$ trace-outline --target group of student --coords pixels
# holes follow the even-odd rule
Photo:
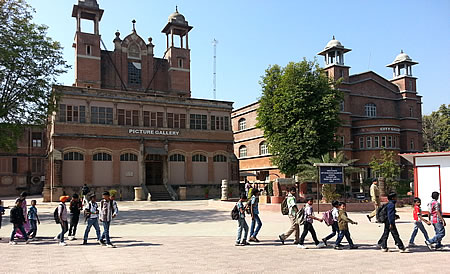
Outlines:
[[[313,206],[313,198],[307,198],[305,206],[301,208],[297,205],[296,192],[296,187],[291,187],[286,198],[287,214],[290,221],[290,228],[284,233],[278,236],[280,243],[284,244],[286,239],[295,233],[294,243],[301,249],[306,249],[308,248],[304,243],[305,238],[309,232],[317,248],[322,248],[328,246],[328,241],[337,235],[337,238],[333,246],[335,250],[340,250],[344,247],[341,243],[345,236],[351,250],[359,247],[354,244],[350,234],[348,223],[356,225],[359,224],[349,218],[346,211],[346,202],[332,201],[332,209],[325,213],[330,215],[326,222],[331,226],[332,232],[320,241],[318,239],[313,224],[314,221],[324,222],[324,218],[319,218],[314,215]],[[414,199],[414,207],[413,211],[414,225],[413,231],[409,241],[409,245],[405,247],[399,235],[396,225],[396,221],[399,217],[396,213],[395,207],[397,200],[397,195],[394,191],[388,194],[388,203],[384,205],[378,204],[372,216],[368,217],[370,222],[372,217],[377,216],[377,222],[384,224],[384,230],[382,235],[377,243],[377,247],[384,252],[388,252],[387,241],[390,233],[393,237],[396,245],[400,252],[404,253],[409,251],[408,247],[415,247],[414,242],[419,229],[423,234],[425,239],[425,243],[430,250],[443,250],[442,240],[445,235],[445,228],[446,224],[443,218],[441,208],[439,201],[439,192],[433,192],[431,196],[432,200],[429,205],[429,215],[430,221],[426,220],[421,213],[421,201],[418,197]],[[258,189],[253,188],[250,194],[243,193],[236,205],[239,212],[236,246],[244,246],[249,244],[249,241],[260,242],[256,237],[262,225],[259,215],[258,204],[258,199],[259,193]],[[430,239],[424,227],[423,223],[434,226],[435,236]],[[246,212],[251,214],[252,222],[249,240],[247,240],[248,232],[248,226],[245,219]],[[303,232],[300,236],[300,226],[303,226]],[[254,229],[256,222],[258,225],[255,231]],[[242,231],[245,232],[242,238]]]
[[[111,221],[118,215],[118,207],[114,195],[110,195],[108,191],[103,192],[102,199],[98,205],[96,199],[96,194],[89,194],[83,189],[83,202],[77,193],[73,194],[72,197],[65,195],[61,196],[59,200],[60,202],[54,212],[54,218],[56,223],[60,225],[62,231],[53,239],[58,241],[60,246],[66,246],[65,240],[65,235],[68,231],[68,240],[72,241],[77,239],[75,237],[81,213],[84,212],[85,222],[87,223],[82,244],[86,246],[91,226],[95,228],[97,242],[101,245],[113,248],[116,247],[111,241],[109,231]],[[32,200],[30,208],[28,210],[26,201],[27,193],[23,191],[17,200],[16,198],[15,206],[10,210],[10,221],[13,227],[9,243],[14,246],[18,243],[15,239],[23,238],[27,244],[36,239],[37,228],[40,221],[36,205],[36,200]],[[1,226],[1,217],[4,213],[4,208],[0,206],[0,228]],[[100,232],[99,220],[103,225],[103,233]],[[68,210],[66,203],[70,204]]]

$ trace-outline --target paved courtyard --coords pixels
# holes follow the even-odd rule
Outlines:
[[[410,253],[401,254],[397,251],[391,237],[388,244],[392,251],[385,254],[373,247],[382,232],[382,226],[368,222],[364,213],[349,213],[349,217],[358,222],[358,225],[349,225],[354,242],[361,247],[356,250],[348,250],[336,251],[331,248],[315,249],[308,235],[306,243],[312,249],[300,250],[290,240],[283,246],[277,240],[277,235],[287,230],[289,225],[288,218],[276,212],[260,212],[263,225],[259,238],[262,242],[243,247],[234,247],[237,222],[230,219],[231,202],[229,210],[215,202],[205,201],[153,202],[119,202],[120,215],[113,223],[110,232],[117,247],[113,249],[99,246],[92,237],[87,246],[81,246],[81,240],[85,227],[83,222],[79,225],[77,234],[78,240],[68,242],[66,247],[58,246],[53,238],[59,231],[59,225],[55,224],[52,218],[52,213],[57,204],[41,204],[38,198],[38,208],[42,222],[38,229],[38,240],[26,245],[22,242],[14,246],[8,245],[8,238],[11,232],[9,221],[9,210],[4,217],[3,225],[0,231],[1,273],[10,272],[58,273],[63,272],[116,272],[125,273],[148,272],[156,273],[179,272],[199,273],[206,272],[233,273],[274,273],[283,272],[300,273],[304,272],[321,273],[422,273],[430,270],[433,264],[433,272],[442,273],[450,273],[450,269],[445,260],[449,258],[450,235],[443,239],[447,251],[437,252],[429,252],[423,242],[423,236],[419,233],[415,242],[420,246],[412,249]],[[398,226],[402,240],[407,244],[412,228],[410,208],[400,208],[399,212],[400,218]],[[324,224],[316,222],[315,227],[319,238],[326,236],[331,229]],[[11,206],[14,200],[10,199],[5,201],[6,206]],[[432,227],[427,227],[429,234],[434,235]],[[92,228],[90,236],[95,234]]]

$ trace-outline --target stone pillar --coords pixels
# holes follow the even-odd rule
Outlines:
[[[228,180],[222,180],[222,184],[221,189],[222,187],[221,200],[223,201],[228,200]]]
[[[142,138],[140,145],[140,149],[138,157],[138,164],[139,180],[139,184],[141,185],[145,185],[145,148],[143,139]]]

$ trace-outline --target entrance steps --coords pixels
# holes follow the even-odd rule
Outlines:
[[[172,200],[172,198],[164,185],[147,185],[147,187],[151,195],[151,200],[154,201],[163,201]]]

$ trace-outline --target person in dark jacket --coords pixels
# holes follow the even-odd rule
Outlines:
[[[391,233],[394,239],[396,244],[400,250],[401,253],[408,252],[400,238],[395,222],[396,218],[397,219],[395,206],[397,198],[397,194],[395,192],[391,192],[388,196],[389,201],[387,205],[387,219],[384,224],[384,230],[383,234],[381,238],[381,247],[383,252],[388,252],[387,241],[389,236],[389,232]]]
[[[14,237],[15,235],[17,230],[20,230],[26,241],[27,245],[30,241],[24,228],[25,218],[23,214],[22,204],[22,200],[17,198],[16,202],[15,207],[12,208],[10,212],[10,221],[13,225],[13,228],[10,240],[9,244],[10,243],[11,245],[15,245],[18,243],[14,241]]]

